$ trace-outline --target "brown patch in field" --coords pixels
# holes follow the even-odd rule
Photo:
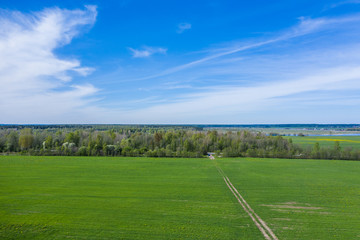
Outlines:
[[[249,228],[250,226],[250,224],[246,224],[238,226],[238,228]]]
[[[274,209],[287,209],[294,211],[295,213],[297,209],[306,210],[316,210],[323,209],[320,207],[314,207],[310,205],[312,204],[306,203],[300,203],[293,201],[291,202],[287,202],[275,204],[264,204],[260,206],[265,206],[270,207]],[[293,209],[295,209],[295,210],[291,210]]]
[[[273,208],[269,210],[280,212],[288,212],[292,210],[287,210],[275,208]],[[302,212],[300,211],[294,210],[291,212]]]
[[[291,219],[287,218],[273,218],[273,220],[287,221],[291,221]]]
[[[265,204],[259,206],[265,206],[270,207],[270,210],[280,212],[285,212],[290,213],[288,212],[296,213],[315,214],[326,215],[331,214],[330,212],[320,211],[313,211],[323,209],[322,207],[314,207],[310,205],[312,204],[307,203],[287,202],[283,203],[273,204],[269,204],[265,205]]]
[[[26,215],[40,213],[39,211],[26,211],[24,212],[19,212],[11,213],[14,215]]]
[[[291,227],[282,227],[282,229],[287,230],[293,230],[293,228]]]
[[[332,213],[328,212],[319,212],[311,211],[307,213],[319,214],[322,215],[328,215]]]
[[[323,212],[309,211],[299,210],[285,209],[273,208],[270,210],[280,212],[288,212],[299,213],[314,214],[327,215],[332,213],[329,212]]]
[[[262,206],[266,206],[274,208],[279,208],[284,209],[282,208],[289,209],[301,209],[312,210],[323,209],[320,207],[315,207],[301,206],[287,205],[283,204],[285,205],[260,205]]]

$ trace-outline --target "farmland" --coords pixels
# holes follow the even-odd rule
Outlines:
[[[354,149],[360,149],[360,136],[303,136],[305,137],[297,136],[285,137],[285,138],[290,139],[292,139],[293,143],[306,147],[308,146],[313,147],[316,142],[318,142],[321,147],[332,147],[334,146],[334,142],[338,141],[339,142],[341,147],[346,148],[350,147]]]
[[[0,239],[199,239],[264,239],[263,235],[229,189],[217,168],[221,169],[255,212],[266,222],[278,239],[355,239],[360,237],[360,197],[360,162],[344,161],[302,160],[247,158],[202,159],[176,158],[122,158],[90,157],[50,157],[0,156]]]

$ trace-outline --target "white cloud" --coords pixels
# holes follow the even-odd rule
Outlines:
[[[31,14],[25,14],[15,11],[0,10],[0,113],[1,111],[0,122],[17,123],[29,123],[33,119],[54,120],[59,116],[63,119],[88,103],[88,97],[93,95],[98,90],[90,84],[74,86],[70,83],[74,74],[85,76],[94,70],[87,67],[82,67],[79,61],[75,59],[61,59],[54,54],[55,49],[69,43],[74,37],[80,33],[85,26],[91,26],[95,22],[97,13],[96,6],[86,6],[86,10],[65,10],[57,8],[50,8]]]
[[[130,48],[129,46],[129,50],[130,50],[133,57],[136,58],[144,58],[149,57],[154,54],[166,54],[167,50],[166,48],[154,47],[150,47],[146,46],[142,48],[144,49],[138,49]]]
[[[177,29],[177,31],[176,32],[180,34],[187,30],[191,29],[192,25],[189,23],[183,22],[185,23],[182,23],[178,24]]]

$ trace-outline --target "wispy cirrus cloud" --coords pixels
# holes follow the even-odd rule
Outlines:
[[[154,54],[165,54],[167,53],[167,49],[166,48],[156,47],[152,47],[146,46],[141,49],[128,48],[131,52],[132,56],[135,58],[145,58],[149,57]]]
[[[193,27],[192,26],[190,23],[185,22],[183,23],[178,24],[176,32],[179,34],[183,33],[184,31],[189,30]]]
[[[71,83],[72,77],[76,75],[85,76],[92,72],[92,68],[82,66],[77,59],[61,59],[54,54],[55,49],[70,43],[73,38],[83,31],[85,27],[91,27],[95,22],[97,14],[96,6],[86,6],[84,10],[70,10],[55,8],[49,8],[42,11],[29,14],[25,14],[15,11],[0,10],[0,109],[1,113],[0,122],[20,122],[27,123],[43,117],[44,122],[56,121],[56,117],[63,119],[75,113],[77,117],[84,107],[91,101],[90,97],[97,92],[96,88],[90,84],[79,85]]]
[[[354,4],[360,4],[360,0],[348,0],[344,1],[341,1],[337,3],[336,3],[326,6],[324,10],[326,10],[338,7],[343,5]]]
[[[178,84],[191,79],[191,86],[202,86],[190,93],[182,92],[172,98],[172,103],[164,103],[156,104],[150,107],[129,111],[125,114],[142,123],[140,116],[147,116],[147,122],[168,123],[223,123],[230,122],[234,123],[303,122],[356,122],[356,117],[336,114],[354,103],[360,102],[360,95],[353,93],[351,101],[346,100],[348,91],[360,90],[360,47],[358,43],[360,39],[359,28],[360,18],[359,14],[338,17],[316,18],[299,18],[299,23],[295,26],[283,31],[276,33],[268,39],[254,39],[247,44],[237,43],[225,44],[221,47],[208,49],[208,55],[193,61],[167,69],[155,74],[147,76],[137,80],[158,79],[171,79]],[[269,116],[262,120],[258,116],[264,116],[264,112],[269,112]],[[293,116],[287,118],[282,110]],[[330,109],[335,106],[339,108],[335,112]],[[231,85],[225,84],[225,80],[232,81]],[[209,84],[211,79],[215,80],[213,84]],[[300,96],[307,95],[306,100]],[[329,99],[330,94],[333,100]]]
[[[314,113],[307,115],[314,111],[312,108],[322,108],[317,111],[320,114],[322,109],[333,108],[335,104],[341,107],[345,105],[360,103],[360,97],[355,95],[351,101],[338,100],[345,97],[337,95],[335,91],[346,89],[360,89],[360,67],[340,67],[336,69],[323,69],[321,72],[309,74],[297,79],[290,79],[253,85],[254,86],[237,86],[214,88],[208,91],[204,91],[197,93],[180,96],[176,102],[159,104],[143,109],[127,111],[124,115],[130,116],[139,123],[209,123],[269,123],[303,122],[305,123],[310,121],[328,123],[335,123],[339,120],[333,120],[329,114],[323,116],[319,116]],[[292,118],[288,118],[281,115],[280,119],[275,115],[285,108]],[[319,96],[319,92],[325,92],[332,91],[332,97],[325,99]],[[256,113],[262,113],[270,111],[268,117],[259,118]],[[295,99],[291,96],[300,96],[306,93],[312,93],[305,98]],[[350,124],[355,119],[344,115],[342,121],[349,121]],[[298,119],[296,121],[292,120],[294,116]],[[142,116],[147,116],[144,122]]]
[[[230,55],[253,49],[261,48],[262,47],[280,42],[285,41],[304,36],[320,31],[339,26],[341,24],[343,24],[360,21],[360,15],[353,15],[349,16],[334,18],[320,18],[314,19],[303,17],[299,17],[299,23],[295,26],[283,31],[278,33],[273,37],[268,39],[250,42],[251,43],[232,43],[228,46],[220,48],[214,48],[208,50],[209,55],[193,61],[180,65],[170,68],[158,73],[151,75],[134,79],[137,80],[143,80],[155,78],[164,76],[178,72],[210,61],[216,59]]]

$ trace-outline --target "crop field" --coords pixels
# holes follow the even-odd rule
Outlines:
[[[304,146],[314,146],[314,145],[317,141],[321,147],[333,147],[335,140],[339,142],[341,147],[345,148],[350,147],[354,149],[360,149],[360,136],[306,136],[302,137],[298,136],[285,137],[285,138],[290,139],[292,139],[293,143],[298,144]]]
[[[87,157],[46,157],[0,156],[0,239],[360,239],[360,162],[350,161],[270,159],[238,158],[217,159],[135,158]]]

